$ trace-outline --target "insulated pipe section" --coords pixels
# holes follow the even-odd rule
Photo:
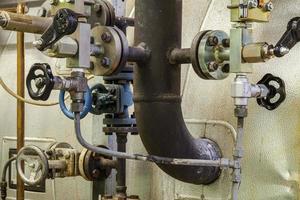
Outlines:
[[[181,107],[180,87],[181,77],[180,67],[175,67],[169,63],[167,56],[170,49],[181,48],[182,4],[182,0],[166,0],[162,1],[150,0],[145,1],[136,1],[135,43],[138,44],[145,42],[151,51],[151,57],[146,65],[139,63],[135,68],[134,92],[135,96],[135,109],[139,133],[144,144],[149,154],[166,157],[194,159],[209,160],[218,160],[221,156],[220,150],[216,143],[207,139],[196,139],[191,136],[184,122]],[[209,184],[215,181],[220,175],[220,168],[213,167],[172,166],[159,163],[159,167],[169,175],[181,181],[196,184]]]
[[[52,18],[48,18],[18,14],[14,13],[5,11],[0,11],[0,25],[4,30],[8,30],[21,32],[37,34],[43,34],[52,23]]]

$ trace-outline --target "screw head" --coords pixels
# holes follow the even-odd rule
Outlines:
[[[100,171],[98,169],[94,169],[92,172],[93,179],[94,178],[98,178],[100,175]]]
[[[219,41],[219,39],[215,36],[209,36],[207,41],[209,46],[214,46],[218,45]]]
[[[280,54],[283,56],[289,53],[290,51],[291,50],[285,47],[280,47]]]
[[[94,10],[97,12],[101,12],[102,10],[102,6],[98,3],[97,2],[94,6]]]
[[[111,61],[108,57],[104,57],[101,61],[101,64],[105,67],[109,67],[111,65]]]
[[[50,4],[52,5],[56,5],[58,2],[58,0],[49,0]]]
[[[102,41],[106,42],[107,43],[111,42],[112,38],[111,34],[108,32],[106,32],[102,34],[101,37]]]
[[[229,48],[230,46],[230,39],[224,39],[222,40],[222,44],[225,48]]]
[[[209,63],[208,64],[208,69],[211,73],[212,72],[216,71],[219,67],[219,65],[215,62],[211,62]]]
[[[258,6],[258,0],[248,0],[248,8],[252,9],[253,8],[257,8]]]
[[[267,3],[266,3],[264,7],[266,11],[272,11],[274,9],[274,5],[271,1]]]

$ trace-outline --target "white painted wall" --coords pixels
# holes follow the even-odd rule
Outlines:
[[[281,59],[275,59],[263,64],[255,65],[253,74],[249,76],[251,81],[255,83],[263,77],[269,71],[285,80],[288,94],[286,102],[278,109],[272,112],[259,107],[254,100],[251,101],[246,125],[245,148],[245,157],[243,161],[243,172],[240,199],[247,200],[297,200],[299,193],[299,154],[300,104],[300,83],[298,79],[300,75],[300,68],[298,68],[298,56],[300,49],[299,44],[290,54]],[[220,180],[209,186],[196,186],[182,183],[169,177],[152,164],[128,161],[128,190],[130,194],[139,194],[142,200],[171,200],[182,197],[194,197],[187,199],[226,200],[230,191],[230,172],[224,171]],[[183,95],[183,109],[185,118],[208,119],[216,119],[228,121],[235,125],[235,119],[233,115],[233,101],[230,96],[230,85],[235,76],[231,76],[223,81],[205,81],[196,76],[192,69],[186,66],[182,70],[183,85],[185,89]],[[193,38],[200,29],[202,21],[206,17],[201,30],[218,29],[230,32],[229,12],[226,8],[230,0],[214,0],[206,16],[205,16],[210,0],[184,0],[183,47],[189,47]],[[80,149],[75,139],[71,122],[62,115],[57,107],[53,108],[37,108],[30,106],[26,106],[26,135],[32,137],[50,137],[55,138],[59,141],[66,141],[70,142]],[[270,24],[258,24],[254,26],[255,40],[276,43],[285,30],[287,22],[292,18],[299,15],[300,7],[300,0],[273,0],[275,7]],[[0,136],[14,136],[16,132],[15,100],[10,97],[0,88]],[[15,90],[16,74],[15,33],[9,37],[9,43],[0,58],[0,74],[9,85]],[[89,183],[78,177],[75,182],[72,178],[66,185],[61,180],[57,185],[57,199],[90,199]],[[225,129],[220,128],[207,126],[206,135],[218,141],[223,150],[224,156],[231,157],[232,142]],[[101,119],[95,116],[92,122],[91,116],[83,122],[86,137],[97,141],[101,134]],[[26,57],[27,69],[35,62],[48,62],[54,64],[54,61],[37,52],[31,45],[27,45]],[[146,153],[138,136],[130,136],[128,147],[130,152]],[[189,126],[194,136],[202,136],[204,132],[204,126]],[[25,40],[29,43],[34,40],[32,36],[27,35]],[[129,1],[129,11],[133,1]],[[1,30],[1,42],[4,34]],[[105,141],[105,136],[100,139]],[[57,100],[56,96],[51,100]],[[65,195],[67,190],[69,195]]]

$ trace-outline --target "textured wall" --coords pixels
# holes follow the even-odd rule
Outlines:
[[[299,44],[290,54],[281,59],[275,59],[263,64],[254,65],[254,73],[248,77],[255,84],[265,73],[270,72],[285,80],[288,94],[286,102],[278,109],[272,112],[259,107],[253,99],[249,104],[249,116],[246,121],[245,152],[245,157],[243,161],[243,174],[240,195],[240,199],[247,200],[298,200],[299,186],[299,160],[298,156],[300,136],[298,132],[300,128],[299,102],[300,96],[300,84],[298,80],[300,73],[298,66],[298,57],[300,49]],[[227,200],[230,192],[230,171],[224,171],[220,180],[209,186],[196,186],[182,183],[169,177],[154,165],[147,163],[128,161],[128,190],[130,194],[139,194],[142,200],[204,199],[209,200]],[[216,119],[228,121],[235,126],[235,119],[233,115],[233,101],[230,96],[230,84],[235,76],[231,76],[223,81],[205,81],[196,76],[191,68],[185,65],[182,69],[183,85],[183,108],[185,118],[208,119]],[[183,47],[189,47],[193,38],[200,29],[203,21],[202,30],[213,29],[219,29],[228,32],[231,25],[229,21],[229,12],[226,8],[230,0],[214,0],[207,14],[206,10],[210,2],[209,0],[183,0],[184,4],[183,33]],[[55,138],[59,141],[69,141],[77,147],[72,128],[72,123],[61,114],[58,108],[37,108],[27,105],[26,135],[32,137],[48,137]],[[275,7],[270,24],[258,24],[254,26],[254,36],[256,41],[267,41],[275,44],[284,31],[288,21],[299,14],[300,6],[300,0],[273,0]],[[15,100],[8,96],[0,89],[0,136],[14,136],[16,131],[15,126]],[[220,127],[195,125],[189,125],[191,131],[196,138],[205,135],[219,142],[225,156],[230,158],[233,145],[227,130]],[[16,60],[15,49],[15,33],[9,37],[9,43],[0,58],[0,74],[11,87],[15,89]],[[68,179],[68,188],[60,179],[57,183],[57,199],[86,199],[90,199],[89,183],[79,178],[75,181]],[[107,140],[100,131],[101,124],[101,118],[94,117],[92,121],[90,116],[85,122],[83,128],[90,139],[93,132],[93,141]],[[56,62],[35,51],[31,45],[27,45],[27,71],[33,62]],[[130,136],[128,147],[129,151],[143,153],[145,152],[138,136]],[[129,1],[128,12],[132,9],[132,1]],[[28,35],[26,41],[31,42],[34,38]],[[1,41],[6,39],[1,31]],[[64,195],[67,188],[68,195]],[[54,96],[52,100],[58,99]]]
[[[53,138],[60,142],[67,141],[79,150],[83,149],[77,143],[73,129],[73,123],[63,115],[58,106],[50,107],[35,107],[30,105],[26,105],[26,114],[25,131],[26,137]],[[1,45],[2,53],[0,59],[0,75],[8,86],[16,92],[16,33],[13,33],[5,31],[0,31]],[[2,138],[6,136],[16,136],[16,103],[15,99],[7,95],[1,87],[0,92],[0,141],[0,151],[2,151]],[[61,199],[68,192],[66,199],[89,199],[90,192],[89,187],[90,183],[85,182],[82,178],[69,178],[64,180],[64,184],[60,179],[55,180],[57,199]],[[33,63],[40,62],[48,62],[51,66],[55,65],[56,60],[48,58],[36,50],[32,45],[32,41],[34,41],[34,36],[30,34],[26,34],[26,74]],[[87,138],[91,140],[92,130],[92,117],[90,116],[84,120],[83,127],[84,133]],[[53,92],[49,101],[53,102],[58,100],[58,92]],[[66,183],[68,187],[61,186]],[[30,13],[35,13],[35,8]],[[25,97],[29,98],[27,92]]]

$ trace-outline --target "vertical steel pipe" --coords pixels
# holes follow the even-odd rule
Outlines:
[[[151,57],[146,64],[140,63],[135,67],[134,90],[135,109],[139,133],[144,144],[149,154],[160,156],[178,158],[210,160],[216,160],[221,158],[221,153],[218,145],[214,142],[206,138],[196,139],[191,136],[184,122],[181,107],[180,85],[181,81],[181,74],[180,67],[170,64],[168,57],[169,51],[175,48],[181,48],[182,14],[182,0],[136,0],[135,33],[135,39],[136,45],[144,42],[151,51]],[[216,180],[220,174],[220,169],[217,167],[203,167],[181,166],[159,165],[160,168],[171,176],[182,181],[195,184],[209,184]]]
[[[127,194],[126,193],[127,189],[126,184],[126,159],[120,158],[118,158],[118,166],[116,178],[117,182],[116,191],[118,196],[126,198]],[[117,142],[117,150],[120,152],[126,152],[127,136],[127,134],[117,133],[116,132]]]
[[[24,97],[25,81],[25,56],[24,37],[24,33],[18,31],[17,36],[17,94],[22,97]],[[24,102],[23,102],[19,100],[17,102],[17,148],[18,152],[24,145],[25,119],[25,109]],[[24,184],[19,175],[17,178],[17,200],[24,200]],[[25,10],[25,5],[23,4],[18,4],[17,9],[18,14],[24,14]]]

